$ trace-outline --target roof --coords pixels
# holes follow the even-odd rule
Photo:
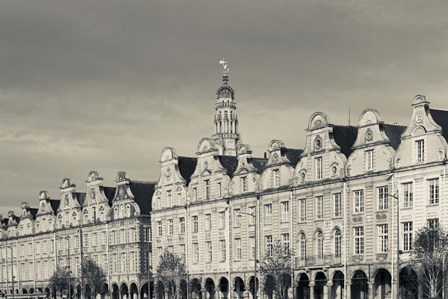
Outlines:
[[[342,153],[347,157],[351,154],[352,150],[352,147],[357,137],[357,127],[351,126],[339,126],[335,125],[334,127],[333,125],[333,137],[336,143],[340,146],[341,150]]]
[[[258,173],[262,173],[266,164],[268,160],[269,159],[261,158],[252,158],[251,161],[252,165],[256,168]]]
[[[404,131],[406,128],[406,126],[396,125],[387,124],[383,124],[382,126],[385,133],[389,139],[390,141],[390,145],[396,150],[398,147],[401,141],[401,135]]]
[[[191,175],[193,174],[196,168],[197,162],[197,158],[185,157],[179,157],[178,164],[180,173],[182,177],[186,180],[187,184],[190,182]]]
[[[238,163],[238,161],[237,157],[233,156],[217,156],[219,157],[219,161],[224,168],[226,168],[227,172],[227,176],[228,174],[230,178],[232,178],[235,171],[236,171]]]
[[[60,204],[60,200],[58,199],[50,199],[50,204],[54,212],[56,213],[58,209]]]
[[[116,191],[116,187],[103,187],[104,193],[107,199],[110,206],[112,205],[112,201],[115,195]]]
[[[444,110],[432,109],[430,109],[430,112],[432,117],[437,124],[442,127],[442,135],[448,142],[448,111]]]
[[[148,214],[148,216],[151,211],[152,203],[152,198],[156,184],[155,182],[133,181],[130,182],[130,187],[132,192],[135,197],[135,202],[139,205],[141,213],[142,214]]]
[[[304,150],[300,149],[286,148],[282,148],[282,154],[286,156],[289,161],[291,162],[291,166],[295,167],[299,161],[300,159],[300,157]]]
[[[35,219],[37,214],[38,210],[37,208],[30,208],[29,211],[33,218],[34,219]]]
[[[78,201],[81,206],[84,206],[84,204],[86,197],[86,193],[78,192],[73,193],[75,194]]]

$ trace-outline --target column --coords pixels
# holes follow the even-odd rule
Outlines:
[[[310,299],[314,299],[314,288],[315,284],[314,281],[310,281],[309,285],[310,291]]]
[[[207,292],[205,288],[202,288],[201,291],[202,295],[202,299],[206,299],[207,297]]]
[[[324,287],[324,297],[325,299],[329,299],[332,298],[332,292],[333,292],[332,290],[333,282],[332,280],[328,280],[326,285]]]
[[[374,290],[375,286],[374,281],[366,283],[368,284],[368,298],[370,299],[374,299]]]
[[[347,285],[347,289],[345,291],[347,296],[346,297],[347,299],[351,299],[351,287],[352,283],[350,282],[348,282]]]

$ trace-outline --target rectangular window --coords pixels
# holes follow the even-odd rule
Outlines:
[[[354,192],[354,213],[359,213],[364,212],[364,194],[363,190],[357,190],[355,191]]]
[[[205,214],[205,230],[207,231],[211,230],[212,224],[211,214]]]
[[[173,201],[172,194],[171,190],[168,190],[167,193],[167,198],[168,206],[171,207],[173,206]]]
[[[281,202],[281,211],[282,215],[281,215],[283,223],[289,221],[289,201],[284,201],[286,202]],[[250,217],[253,218],[255,217]]]
[[[324,219],[323,218],[323,196],[318,196],[315,198],[316,218],[318,220]]]
[[[427,227],[431,229],[437,229],[439,226],[439,220],[438,218],[435,218],[431,219],[427,219]]]
[[[373,157],[374,155],[374,151],[372,150],[368,150],[366,151],[365,152],[365,167],[367,171],[370,171],[374,169],[374,161]]]
[[[281,185],[280,170],[278,169],[272,171],[273,179],[273,187],[276,188],[280,186]]]
[[[199,245],[198,243],[194,243],[192,244],[193,250],[193,263],[195,263],[195,264],[199,262]]]
[[[218,198],[221,198],[222,196],[221,182],[220,182],[218,183],[217,184],[217,192]]]
[[[197,189],[195,186],[193,189],[193,200],[196,201],[198,200],[197,195]]]
[[[265,205],[264,206],[264,215],[265,223],[271,223],[272,219],[272,204],[267,204]]]
[[[210,180],[208,179],[206,180],[205,181],[205,199],[210,199]]]
[[[199,228],[198,217],[199,216],[193,216],[192,215],[193,233],[198,233]]]
[[[300,214],[299,221],[302,222],[306,222],[306,199],[303,199],[299,200],[299,216]]]
[[[234,227],[240,227],[241,225],[241,211],[238,207],[238,209],[234,209]]]
[[[163,232],[162,221],[157,221],[157,230],[158,234],[157,234],[160,238],[163,234]]]
[[[432,204],[438,204],[439,202],[439,179],[437,178],[433,179],[429,179],[428,181],[429,189],[429,203]]]
[[[286,233],[281,235],[282,241],[282,246],[284,251],[288,253],[289,253],[290,249],[290,242],[289,233]]]
[[[354,248],[355,246],[354,251],[357,256],[358,255],[364,254],[364,227],[354,227]]]
[[[413,222],[411,221],[409,222],[404,222],[403,225],[403,250],[406,251],[410,251],[412,250],[413,238]]]
[[[407,183],[404,183],[403,186],[403,207],[412,207],[413,205],[413,183],[411,182]]]
[[[220,240],[220,261],[222,262],[226,261],[226,241],[224,240]]]
[[[173,235],[174,231],[174,228],[173,219],[168,219],[168,235]]]
[[[235,245],[235,260],[241,260],[242,256],[241,240],[240,238],[236,238],[234,239]]]
[[[225,229],[225,211],[222,211],[218,213],[219,217],[219,229]]]
[[[248,191],[248,181],[247,176],[243,176],[242,178],[241,176],[241,192],[243,193]]]
[[[266,252],[266,256],[272,256],[273,245],[272,242],[272,235],[268,235],[266,236],[265,237],[265,244]]]
[[[423,139],[421,140],[419,140],[415,141],[416,159],[417,162],[423,162],[425,159],[425,144]]]
[[[255,237],[250,237],[249,239],[250,247],[251,256],[250,254],[250,260],[254,260],[255,258],[255,252],[256,248],[255,243]]]
[[[180,252],[180,256],[183,260],[185,263],[186,249],[185,244],[180,244],[179,250]]]
[[[185,217],[180,217],[179,220],[179,228],[180,234],[185,234]]]
[[[383,253],[387,253],[388,251],[388,224],[377,225],[378,246],[378,252]]]
[[[378,206],[378,210],[387,210],[388,208],[388,187],[386,186],[382,186],[377,188]]]
[[[341,217],[342,215],[342,206],[341,193],[334,193],[333,196],[334,213],[334,217]]]
[[[212,242],[210,241],[206,241],[206,261],[208,262],[212,262],[212,256],[213,252],[212,247]]]
[[[255,225],[255,220],[256,214],[255,216],[256,211],[255,206],[251,206],[250,208],[249,206],[249,214],[254,216],[250,216],[249,218],[249,221],[250,225]]]
[[[322,161],[322,157],[317,157],[314,159],[315,169],[315,178],[318,179],[322,179],[323,177]]]

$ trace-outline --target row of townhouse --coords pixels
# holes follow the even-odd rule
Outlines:
[[[48,288],[49,280],[57,267],[68,268],[71,273],[71,293],[79,299],[83,293],[87,299],[91,296],[91,287],[81,278],[80,269],[82,261],[87,257],[95,261],[104,271],[107,279],[102,287],[101,296],[112,296],[112,298],[148,298],[148,292],[152,292],[148,287],[149,276],[150,238],[150,216],[151,200],[155,183],[130,180],[125,172],[118,172],[116,179],[116,187],[103,187],[103,180],[96,171],[90,171],[86,183],[87,193],[77,192],[70,179],[63,178],[60,188],[60,199],[51,199],[47,191],[40,191],[38,201],[38,208],[31,208],[27,203],[23,203],[21,216],[17,216],[12,212],[5,218],[1,218],[0,239],[0,291],[2,296],[17,298],[43,298],[51,295],[53,290]]]
[[[165,250],[169,250],[184,258],[188,271],[187,278],[181,282],[187,292],[183,294],[183,298],[256,298],[270,298],[274,295],[268,287],[273,277],[256,275],[256,265],[271,253],[274,242],[282,242],[293,254],[293,272],[290,276],[289,298],[398,298],[422,298],[422,289],[409,287],[409,278],[417,270],[407,267],[415,232],[423,226],[446,226],[448,211],[446,170],[448,130],[448,111],[432,109],[424,96],[416,96],[412,103],[412,114],[408,127],[384,123],[375,109],[367,109],[363,111],[356,126],[340,126],[331,124],[324,113],[315,113],[309,118],[304,149],[289,149],[279,140],[272,140],[263,159],[253,157],[250,147],[242,143],[238,127],[234,91],[228,84],[228,78],[225,73],[222,87],[218,88],[215,109],[215,134],[210,138],[200,139],[195,158],[178,156],[173,148],[167,147],[162,151],[160,160],[161,174],[154,193],[151,221],[152,229],[153,266],[157,267],[160,254]],[[168,287],[156,280],[156,287],[168,299]]]

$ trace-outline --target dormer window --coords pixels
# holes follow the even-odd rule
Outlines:
[[[425,158],[425,144],[423,139],[415,141],[416,159],[417,162],[424,162]]]

